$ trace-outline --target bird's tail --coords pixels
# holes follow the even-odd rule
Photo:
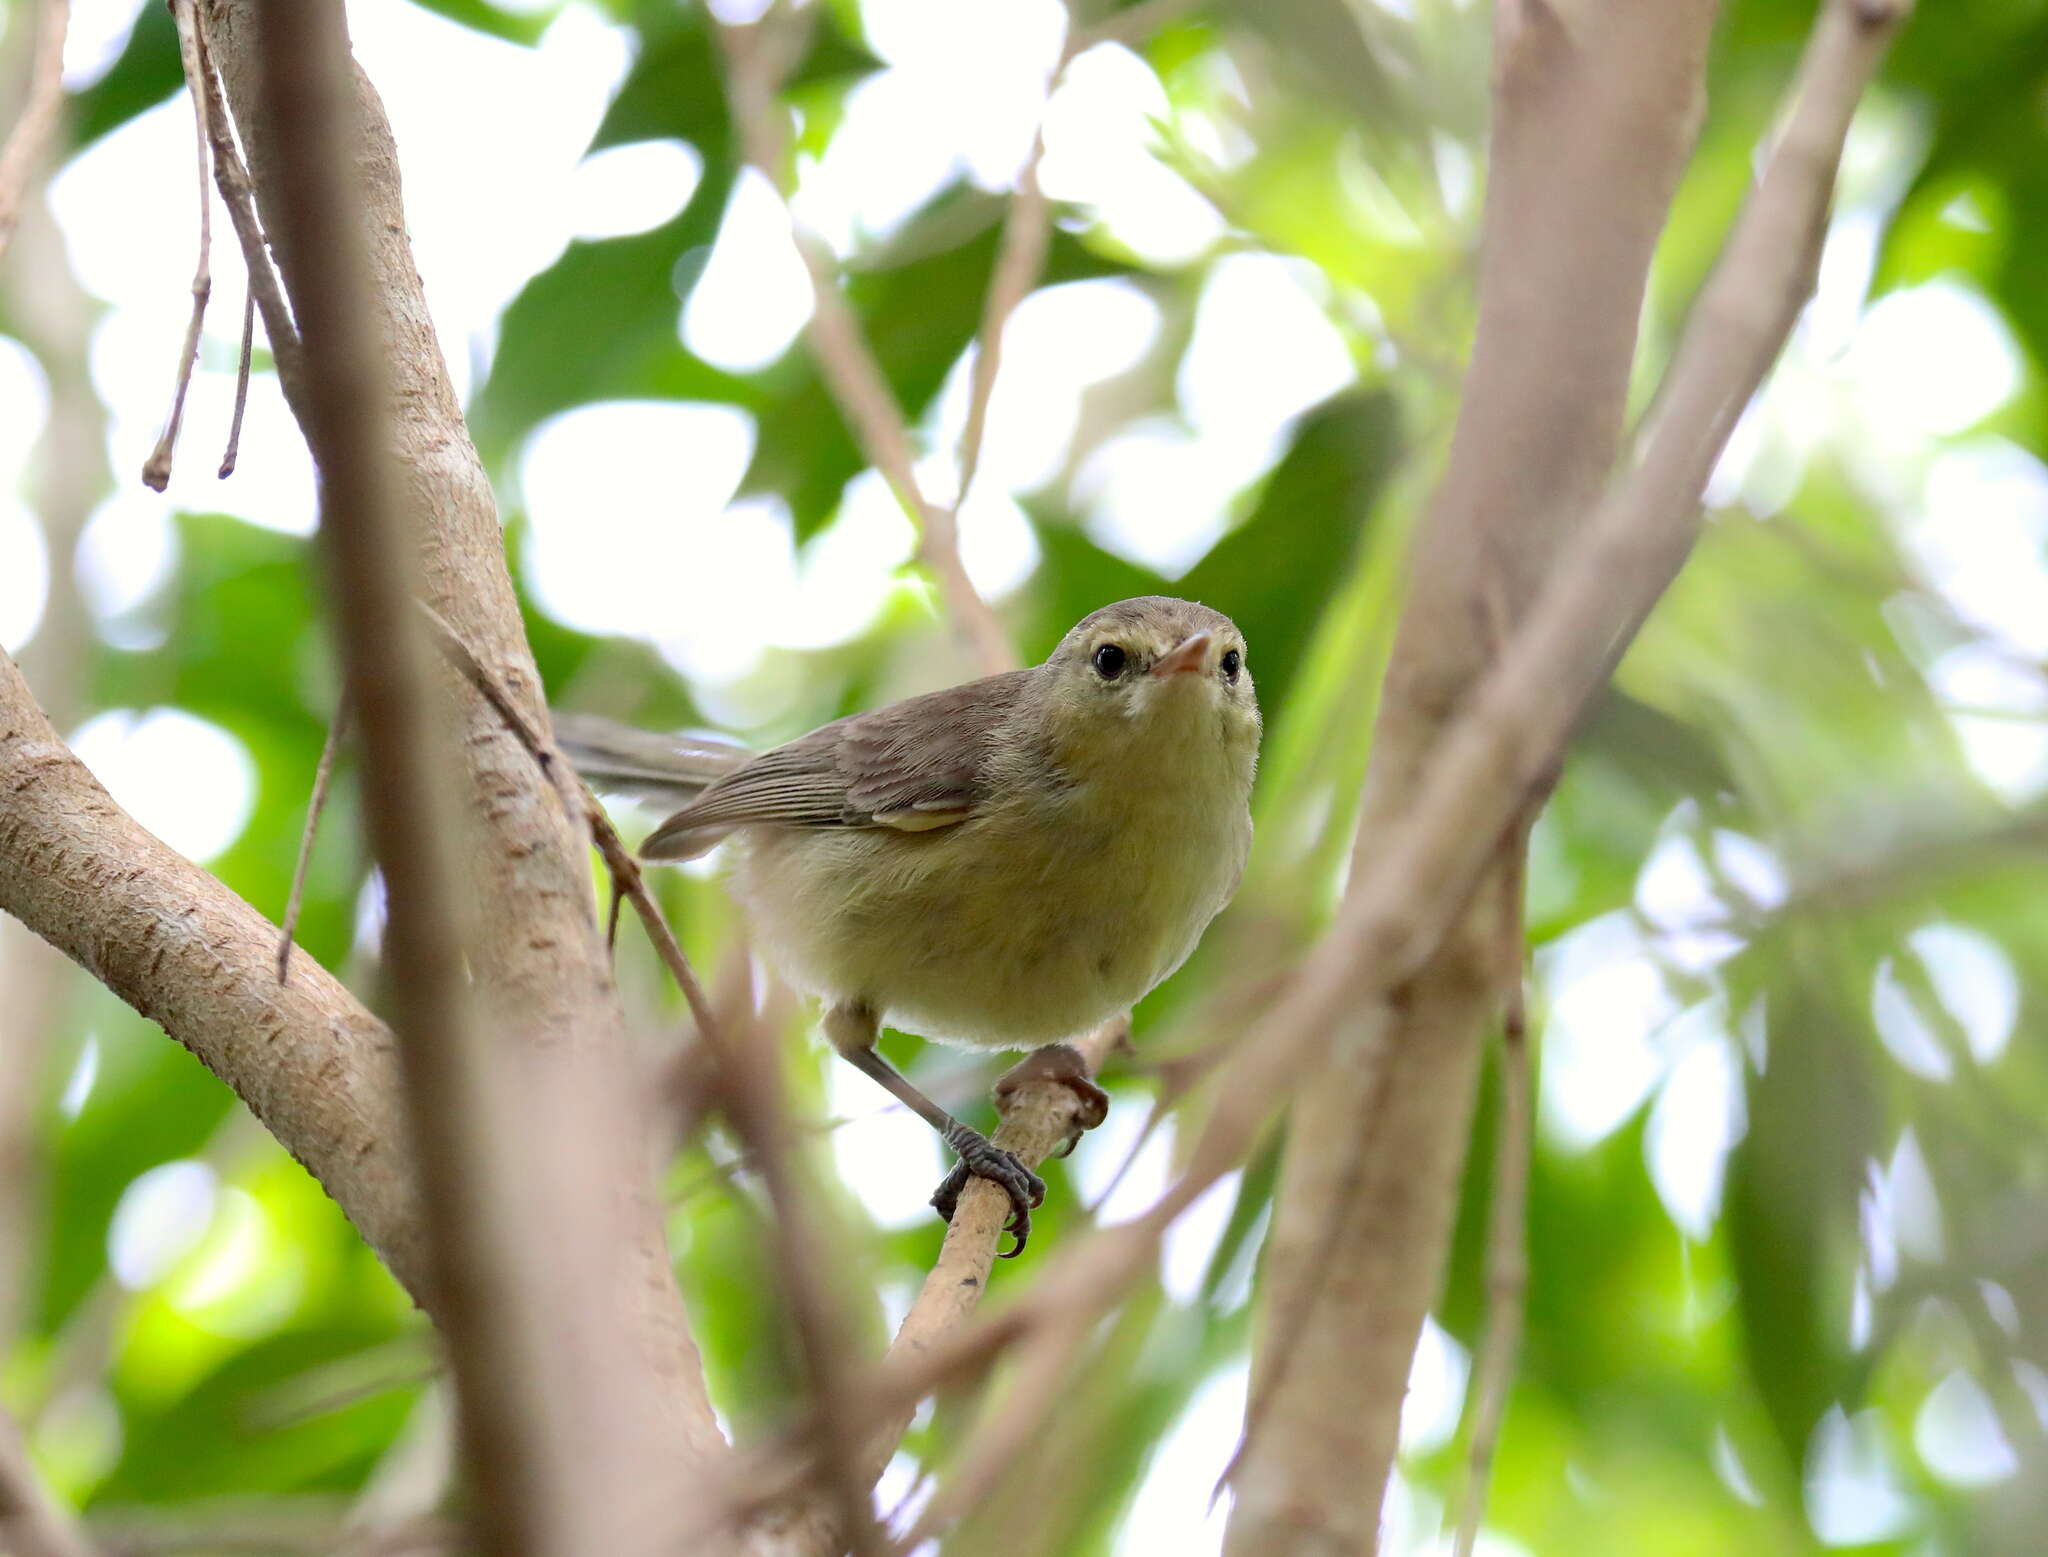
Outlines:
[[[557,744],[585,779],[600,791],[648,801],[658,806],[683,807],[703,790],[753,755],[743,747],[694,736],[649,733],[600,716],[557,711],[552,715]]]

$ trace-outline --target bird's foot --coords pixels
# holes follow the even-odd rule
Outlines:
[[[961,1195],[971,1177],[985,1178],[1004,1190],[1011,1202],[1011,1214],[1004,1227],[1015,1236],[1015,1243],[1002,1257],[1014,1258],[1024,1250],[1030,1233],[1032,1209],[1043,1203],[1046,1184],[1012,1152],[996,1146],[979,1133],[961,1125],[947,1135],[947,1143],[959,1154],[960,1160],[932,1196],[930,1204],[950,1223]]]
[[[1076,1095],[1077,1109],[1068,1138],[1057,1156],[1071,1155],[1082,1133],[1097,1127],[1106,1119],[1111,1096],[1092,1079],[1081,1053],[1069,1044],[1057,1043],[1036,1049],[997,1080],[994,1092],[999,1110],[1003,1110],[1010,1095],[1023,1085],[1038,1081],[1050,1081],[1067,1087]]]

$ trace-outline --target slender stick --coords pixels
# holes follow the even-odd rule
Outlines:
[[[533,727],[454,629],[424,602],[418,603],[444,656],[486,700],[560,794],[570,814],[586,817],[594,842],[610,873],[615,893],[630,901],[690,1008],[700,1033],[710,1040],[716,1037],[719,1022],[701,985],[646,883],[640,865],[623,843],[602,806],[548,739]],[[616,900],[611,914],[615,930]]]
[[[1006,1194],[990,1183],[972,1179],[963,1191],[938,1257],[899,1328],[881,1369],[914,1368],[969,1321],[986,1289],[1010,1207]],[[1002,1122],[992,1140],[1034,1167],[1072,1138],[1079,1121],[1079,1102],[1072,1088],[1056,1081],[1038,1079],[997,1091]],[[908,1428],[920,1393],[904,1389],[876,1395],[869,1380],[852,1380],[844,1387],[864,1404],[862,1486],[873,1486]],[[841,1528],[828,1511],[813,1504],[777,1520],[796,1529],[783,1548],[783,1557],[827,1557],[841,1540]],[[735,1481],[735,1515],[783,1500],[798,1490],[783,1467],[756,1465],[751,1476],[745,1470]],[[1128,1018],[1119,1018],[1096,1029],[1075,1044],[1091,1074],[1128,1037]],[[1049,1317],[1035,1302],[1026,1309],[1012,1309],[988,1354]],[[800,1456],[832,1451],[832,1434],[845,1426],[815,1419],[799,1430]],[[1037,1359],[1034,1378],[1053,1368],[1063,1375],[1068,1356],[1063,1327],[1052,1325],[1057,1356]]]
[[[830,1228],[820,1200],[794,1153],[794,1133],[780,1078],[776,1048],[765,1033],[733,1046],[711,1043],[721,1107],[763,1181],[775,1210],[768,1233],[778,1275],[777,1288],[808,1384],[817,1431],[818,1467],[836,1550],[854,1557],[881,1557],[886,1545],[872,1506],[875,1475],[863,1470],[863,1405],[856,1391],[852,1325],[845,1304],[824,1266],[831,1259]]]
[[[211,140],[209,96],[205,84],[206,68],[200,39],[195,0],[172,0],[181,62],[193,108],[195,122],[199,234],[198,259],[192,286],[192,307],[176,373],[172,403],[160,436],[143,466],[140,479],[155,491],[164,491],[170,479],[173,455],[196,362],[205,313],[210,296],[211,194],[208,177]]]
[[[301,908],[303,890],[315,838],[326,803],[334,765],[350,719],[351,705],[345,689],[335,708],[317,765],[284,916],[281,922],[277,953],[277,974],[280,985],[288,982],[290,958]]]
[[[225,480],[233,474],[237,466],[239,446],[250,386],[256,306],[254,285],[246,289],[238,362],[236,388],[230,427],[221,462],[217,473],[218,479]]]
[[[214,178],[244,256],[250,296],[256,311],[260,313],[282,387],[295,404],[304,391],[300,375],[298,334],[258,216],[252,178],[235,141],[232,120],[220,82],[202,10],[196,38],[201,64],[201,81],[208,109],[206,121],[212,149]]]
[[[805,336],[827,386],[867,460],[883,475],[921,532],[921,555],[936,579],[954,625],[985,675],[1012,668],[1017,660],[998,619],[973,584],[960,558],[952,514],[929,503],[916,477],[912,437],[907,420],[854,313],[841,291],[835,262],[826,246],[792,218],[793,237],[812,285],[815,306]],[[789,70],[797,63],[810,23],[808,13],[773,9],[758,23],[718,28],[728,63],[728,93],[746,161],[782,191],[787,118],[778,95]]]
[[[1472,1557],[1485,1509],[1492,1464],[1506,1410],[1524,1325],[1528,1267],[1526,1219],[1530,1157],[1532,1066],[1527,1038],[1525,1002],[1517,987],[1505,1013],[1500,1058],[1500,1112],[1489,1214],[1486,1284],[1487,1318],[1475,1371],[1474,1412],[1453,1557]]]

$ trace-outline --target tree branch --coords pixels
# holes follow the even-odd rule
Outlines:
[[[21,215],[23,202],[41,164],[46,145],[57,124],[63,107],[62,57],[69,16],[69,0],[42,0],[36,11],[35,47],[28,66],[28,83],[20,114],[0,150],[0,254],[9,246]]]
[[[0,906],[76,961],[145,1017],[156,1022],[234,1090],[271,1133],[315,1176],[396,1276],[424,1306],[430,1291],[425,1239],[402,1121],[399,1082],[389,1031],[325,970],[301,957],[285,986],[275,979],[276,928],[211,875],[164,845],[121,810],[56,735],[12,659],[0,652]]]
[[[1390,872],[1413,879],[1415,823],[1462,807],[1472,824],[1430,867],[1458,890],[1423,899],[1373,984],[1402,998],[1361,1016],[1300,1091],[1268,1255],[1268,1328],[1287,1328],[1289,1372],[1271,1388],[1269,1420],[1253,1421],[1227,1550],[1237,1557],[1323,1542],[1363,1550],[1373,1544],[1414,1339],[1442,1277],[1482,1034],[1498,987],[1487,971],[1496,915],[1476,884],[1509,863],[1497,843],[1514,808],[1540,793],[1579,709],[1689,552],[1710,462],[1780,346],[1806,291],[1847,121],[1900,11],[1829,0],[1794,89],[1792,118],[1692,315],[1634,467],[1536,590],[1560,537],[1610,462],[1648,253],[1691,138],[1711,5],[1573,12],[1510,4],[1499,13],[1498,118],[1481,273],[1481,318],[1471,380],[1390,672],[1355,860],[1365,883],[1339,917],[1355,928]],[[1494,636],[1473,627],[1529,618],[1474,696],[1471,691]],[[1323,1231],[1341,1218],[1342,1235],[1325,1255]],[[1357,1185],[1355,1204],[1333,1193],[1346,1180]]]
[[[1360,860],[1334,925],[1233,1047],[1212,1111],[1179,1178],[1146,1213],[1057,1253],[1026,1306],[958,1325],[920,1353],[893,1357],[862,1389],[879,1418],[1022,1342],[1012,1361],[1021,1374],[1061,1348],[1061,1326],[1093,1323],[1145,1270],[1164,1232],[1194,1200],[1251,1152],[1279,1102],[1328,1050],[1367,1046],[1392,990],[1409,992],[1479,883],[1498,845],[1556,763],[1576,719],[1603,680],[1615,646],[1632,632],[1682,563],[1699,523],[1698,496],[1733,412],[1706,426],[1658,417],[1639,461],[1601,504],[1582,535],[1565,546],[1532,611],[1434,750],[1423,754],[1412,810]],[[1857,98],[1905,11],[1831,0],[1793,92],[1796,110],[1691,318],[1667,383],[1667,404],[1741,406],[1753,391],[1810,282],[1811,246],[1784,243],[1785,234],[1815,233],[1831,192],[1833,168]],[[801,1443],[751,1460],[741,1471],[744,1498],[788,1476]],[[1365,1338],[1406,1361],[1414,1335],[1378,1338],[1376,1320]],[[1367,1495],[1347,1485],[1341,1504],[1380,1506],[1377,1482]],[[1361,1334],[1352,1334],[1344,1378],[1357,1378]],[[1402,1392],[1399,1386],[1372,1408],[1394,1418]],[[1352,1545],[1330,1550],[1369,1549],[1376,1532],[1369,1522]],[[1732,301],[1761,296],[1773,306],[1730,310]]]
[[[963,1191],[936,1260],[880,1366],[883,1374],[914,1372],[970,1321],[985,1293],[1010,1207],[1006,1194],[991,1183],[972,1179]],[[1080,1125],[1079,1100],[1071,1087],[1034,1077],[996,1093],[1002,1121],[992,1140],[1034,1168],[1073,1138]],[[909,1428],[922,1390],[897,1388],[877,1395],[863,1382],[842,1386],[869,1405],[865,1420],[857,1425],[863,1446],[858,1469],[863,1485],[873,1486]],[[830,1506],[815,1501],[771,1509],[758,1523],[776,1557],[826,1557],[843,1543]],[[1128,1016],[1102,1025],[1075,1043],[1092,1075],[1129,1035]],[[828,1427],[846,1425],[819,1423],[807,1439],[822,1448]]]
[[[590,1467],[552,1441],[544,1426],[571,1376],[549,1378],[540,1336],[567,1331],[577,1316],[560,1302],[575,1284],[550,1289],[533,1260],[521,1258],[530,1238],[550,1244],[559,1227],[534,1227],[523,1180],[500,1141],[520,1140],[529,1115],[512,1088],[495,1084],[467,998],[465,925],[470,916],[456,889],[454,855],[470,838],[445,740],[451,710],[424,670],[412,600],[413,520],[390,473],[383,416],[387,395],[371,338],[359,235],[348,215],[360,202],[347,159],[346,43],[337,7],[300,3],[267,9],[259,36],[264,97],[273,104],[271,155],[295,172],[273,203],[273,233],[301,256],[291,287],[309,372],[297,406],[319,463],[321,535],[332,564],[337,637],[362,735],[366,824],[388,896],[385,959],[433,1254],[433,1288],[462,1406],[461,1420],[486,1546],[512,1554],[608,1549],[626,1533],[586,1505],[602,1484],[576,1476]]]
[[[410,578],[416,558],[438,611],[495,658],[509,697],[540,709],[492,507],[418,294],[398,203],[396,159],[373,94],[352,66],[340,5],[209,0],[207,27],[249,153],[256,194],[295,316],[302,362],[285,383],[315,458],[341,610],[336,615],[365,750],[366,813],[392,907],[387,948],[427,1215],[434,1232],[431,1286],[450,1345],[487,1545],[516,1554],[656,1551],[683,1520],[688,1458],[716,1434],[672,1276],[642,1133],[626,1095],[623,1020],[597,935],[579,817],[568,813],[485,702],[423,666]],[[454,736],[469,764],[463,794],[454,789]],[[454,860],[468,867],[468,893],[455,890]],[[438,709],[435,686],[464,700]]]

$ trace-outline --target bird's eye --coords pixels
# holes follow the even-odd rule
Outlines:
[[[1237,680],[1241,665],[1241,657],[1238,650],[1230,649],[1221,657],[1220,668],[1226,679],[1232,682]]]
[[[1127,654],[1123,648],[1113,643],[1104,643],[1096,649],[1092,657],[1093,666],[1104,680],[1113,680],[1122,672],[1127,662]]]

